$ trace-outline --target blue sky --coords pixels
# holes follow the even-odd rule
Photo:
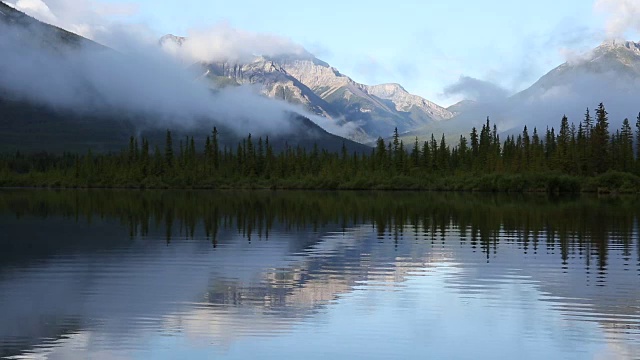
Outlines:
[[[135,9],[122,21],[145,24],[159,35],[167,33],[186,34],[189,29],[210,27],[223,21],[237,28],[253,32],[274,34],[292,39],[355,80],[369,84],[397,81],[414,93],[446,105],[460,99],[443,95],[443,89],[464,75],[496,83],[512,92],[525,88],[550,69],[562,63],[568,53],[580,52],[596,46],[604,39],[607,23],[616,22],[616,9],[628,12],[630,6],[640,15],[639,0],[549,0],[527,1],[489,0],[480,1],[458,0],[339,1],[333,0],[310,2],[283,0],[275,2],[260,0],[228,1],[194,0],[172,1],[144,0],[66,0],[89,3],[115,3]],[[633,28],[640,29],[637,23],[624,25],[618,36],[638,40],[640,36]],[[596,2],[611,6],[612,12],[603,11]],[[43,0],[54,2],[63,0]]]

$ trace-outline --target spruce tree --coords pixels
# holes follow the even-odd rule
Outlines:
[[[213,165],[214,169],[218,170],[219,168],[219,154],[220,150],[219,149],[218,136],[218,132],[216,127],[213,128],[212,137],[211,149],[213,160]]]
[[[596,112],[596,124],[593,129],[591,137],[592,150],[591,152],[596,173],[604,173],[610,168],[609,160],[610,148],[609,150],[610,139],[608,125],[609,127],[608,118],[608,114],[605,109],[604,105],[600,103]]]
[[[563,171],[567,170],[569,166],[569,148],[571,140],[571,136],[569,123],[566,115],[564,115],[561,121],[560,129],[557,138],[557,147],[556,156],[557,168]]]
[[[386,147],[383,137],[379,137],[376,143],[375,153],[376,159],[376,168],[381,170],[386,169],[387,164],[387,160]]]
[[[173,151],[172,138],[171,133],[168,129],[166,134],[165,149],[165,164],[167,168],[171,168],[173,165],[174,158]]]
[[[418,138],[416,136],[415,139],[414,146],[411,153],[412,166],[417,168],[419,166],[420,154]]]
[[[619,140],[619,152],[621,167],[621,171],[629,172],[633,170],[634,159],[633,146],[633,132],[629,121],[626,117],[623,122]]]
[[[636,170],[640,175],[640,113],[639,113],[637,118],[636,125],[636,144],[635,142],[636,150]]]
[[[422,154],[422,167],[427,170],[429,170],[432,168],[431,165],[431,156],[430,149],[428,141],[424,141],[423,143],[421,156]]]
[[[477,131],[475,127],[473,127],[471,134],[470,132],[470,137],[472,154],[474,158],[478,156],[479,150],[479,139]]]

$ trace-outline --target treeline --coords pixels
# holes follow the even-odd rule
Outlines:
[[[608,115],[604,105],[600,103],[593,118],[588,108],[583,120],[577,126],[564,116],[558,130],[546,128],[543,132],[525,127],[521,134],[501,140],[496,125],[487,120],[480,130],[473,128],[468,138],[462,135],[456,145],[447,144],[444,134],[438,142],[433,134],[430,140],[407,145],[400,139],[397,129],[389,143],[380,138],[370,153],[350,153],[344,145],[339,153],[325,151],[316,144],[310,149],[289,146],[276,153],[267,138],[247,136],[234,149],[220,146],[216,127],[203,144],[196,144],[192,136],[177,140],[167,130],[164,148],[151,147],[147,139],[131,137],[128,148],[119,153],[94,154],[90,151],[86,154],[10,154],[0,158],[0,186],[114,187],[173,188],[301,188],[324,189],[402,189],[575,192],[582,191],[612,191],[639,192],[640,186],[640,113],[636,121],[634,131],[629,120],[625,119],[621,128],[612,133],[609,128]]]

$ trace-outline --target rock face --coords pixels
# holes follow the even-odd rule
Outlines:
[[[90,149],[95,153],[120,151],[128,142],[131,135],[143,136],[151,143],[151,148],[163,146],[168,128],[178,140],[191,135],[197,143],[202,144],[214,125],[220,132],[220,145],[234,148],[246,134],[239,134],[229,124],[228,120],[204,116],[185,127],[180,117],[171,119],[173,115],[167,114],[163,121],[158,121],[158,114],[124,106],[117,102],[108,106],[96,106],[103,100],[99,97],[81,97],[86,103],[71,103],[51,104],[16,88],[6,80],[10,77],[0,76],[0,152],[16,152],[86,153]],[[86,92],[95,83],[87,74],[89,69],[102,72],[106,71],[127,85],[131,85],[138,80],[109,70],[112,63],[97,63],[87,60],[107,56],[118,56],[113,50],[74,34],[36,20],[0,2],[0,69],[9,68],[6,54],[27,54],[56,61],[55,65],[63,67],[72,64],[64,73],[64,81],[75,82],[88,86],[75,88]],[[331,152],[339,152],[345,145],[348,151],[371,152],[368,147],[329,133],[311,120],[292,111],[282,120],[287,132],[280,128],[267,130],[260,127],[248,128],[264,120],[264,114],[253,111],[247,117],[247,133],[252,132],[256,138],[268,136],[275,151],[297,146],[311,150],[315,144]],[[273,67],[258,62],[245,68],[225,68],[223,72],[236,73],[235,78],[250,81],[256,78],[266,78],[275,83],[289,85],[296,80]],[[46,88],[52,92],[69,91],[47,73],[43,76],[31,78],[30,67],[15,73],[35,88]],[[165,37],[161,41],[169,41],[179,45],[185,38]]]
[[[423,98],[409,93],[400,84],[382,84],[367,87],[367,92],[382,99],[386,99],[392,101],[395,105],[397,111],[411,113],[416,113],[416,120],[420,119],[429,118],[437,121],[450,119],[453,115],[449,110]]]
[[[282,99],[294,104],[300,104],[313,113],[332,119],[338,124],[351,123],[358,125],[351,138],[364,142],[372,140],[380,136],[389,136],[396,127],[402,132],[433,122],[447,120],[453,117],[453,113],[434,103],[408,92],[399,84],[386,84],[371,86],[358,83],[329,65],[309,54],[303,55],[289,55],[274,57],[256,57],[251,63],[217,63],[201,64],[203,73],[217,85],[238,84],[259,84],[264,95],[274,98]],[[173,41],[172,48],[182,45],[187,39],[170,35],[161,38],[161,42]]]

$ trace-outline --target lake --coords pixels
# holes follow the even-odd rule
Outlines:
[[[389,192],[323,192],[101,191],[1,190],[0,199],[0,357],[14,359],[456,359],[640,359],[640,200],[636,197],[562,197],[478,194]]]

